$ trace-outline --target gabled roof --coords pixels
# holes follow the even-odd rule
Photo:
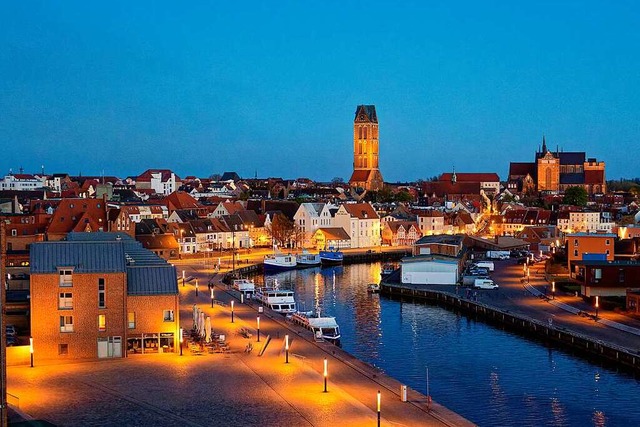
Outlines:
[[[346,204],[342,205],[347,212],[353,217],[360,219],[378,219],[379,217],[371,204],[365,203],[357,203],[353,204]]]
[[[137,181],[144,182],[150,182],[152,178],[152,175],[157,174],[161,174],[161,181],[165,182],[171,179],[172,170],[167,169],[149,169],[134,179]],[[174,174],[176,182],[180,182],[180,178],[175,174]]]
[[[367,122],[378,123],[377,115],[376,112],[375,105],[358,105],[355,114],[354,122]]]
[[[510,162],[509,177],[511,178],[520,177],[528,175],[534,177],[536,173],[536,164],[532,162]]]
[[[92,230],[96,231],[100,228],[106,229],[106,213],[104,201],[100,199],[61,199],[52,217],[51,221],[47,229],[47,233],[67,233],[72,231],[80,225],[82,229],[88,222],[92,225]],[[79,223],[82,219],[82,224]]]
[[[85,242],[51,241],[33,243],[30,247],[30,270],[32,274],[52,274],[57,273],[59,267],[73,268],[74,273],[112,273],[125,272],[125,258],[124,246],[119,242]],[[94,235],[103,233],[90,233]]]
[[[456,182],[500,182],[499,176],[495,173],[460,173],[456,172]],[[441,181],[451,181],[453,173],[442,173],[439,179]]]
[[[320,228],[315,232],[320,232],[324,234],[326,240],[351,240],[351,238],[347,232],[341,227],[330,227],[326,228]]]
[[[354,170],[350,179],[349,182],[367,182],[372,171],[370,170]]]
[[[180,209],[195,209],[201,207],[197,200],[188,193],[183,191],[175,191],[165,197],[165,203],[167,203],[167,206],[175,210]]]

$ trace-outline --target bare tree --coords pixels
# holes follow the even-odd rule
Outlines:
[[[274,217],[269,226],[265,227],[267,232],[276,244],[280,246],[285,246],[285,244],[291,240],[295,233],[295,226],[294,222],[290,220],[282,213],[277,213]]]

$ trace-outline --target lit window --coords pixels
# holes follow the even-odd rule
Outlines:
[[[63,332],[72,332],[74,331],[73,320],[73,316],[60,316],[60,331]]]
[[[128,318],[128,328],[131,329],[135,329],[135,313],[133,312],[129,312],[127,316]]]
[[[105,331],[106,329],[106,315],[102,314],[98,315],[98,330],[101,331]]]
[[[166,322],[173,322],[174,320],[174,311],[172,310],[164,310],[163,313],[163,320]]]
[[[66,309],[72,309],[73,307],[73,302],[72,293],[65,293],[61,292],[60,294],[59,292],[59,309],[63,310]]]
[[[73,285],[72,282],[72,278],[73,270],[71,269],[60,269],[59,272],[59,286],[64,287],[70,287]]]

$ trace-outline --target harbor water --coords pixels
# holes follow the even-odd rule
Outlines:
[[[381,263],[373,263],[289,271],[267,276],[256,277],[256,283],[277,279],[281,287],[295,289],[300,311],[320,311],[321,315],[335,316],[342,333],[341,343],[344,350],[373,365],[412,388],[426,394],[428,369],[430,394],[434,400],[481,426],[640,426],[640,382],[631,375],[594,364],[562,350],[553,348],[435,306],[396,301],[367,292],[367,285],[380,281]]]

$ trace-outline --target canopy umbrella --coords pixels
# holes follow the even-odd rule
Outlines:
[[[196,305],[197,304],[193,304],[193,327],[194,329],[197,328],[198,316],[198,309]]]
[[[199,335],[202,337],[204,337],[205,333],[205,315],[204,311],[200,311],[200,315],[198,323],[199,331]]]
[[[211,342],[211,320],[210,316],[207,316],[205,322],[205,331],[206,335],[205,336],[205,340],[207,343]]]

